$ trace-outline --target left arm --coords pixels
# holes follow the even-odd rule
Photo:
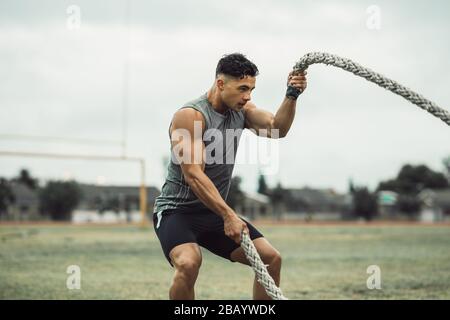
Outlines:
[[[275,115],[270,112],[257,108],[255,104],[249,102],[244,106],[245,118],[245,127],[249,129],[253,129],[258,136],[263,136],[271,138],[281,138],[286,136],[290,128],[295,116],[296,104],[296,99],[285,96],[280,106]],[[290,74],[288,78],[288,85],[289,85],[303,92],[306,88],[306,71],[297,75]],[[277,130],[279,130],[279,136],[272,136],[272,130]],[[267,129],[264,131],[259,131],[262,129]]]

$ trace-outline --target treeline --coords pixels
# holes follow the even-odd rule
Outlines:
[[[366,186],[356,186],[350,182],[349,191],[352,195],[353,201],[353,214],[364,218],[369,221],[377,215],[379,206],[377,205],[378,195],[379,191],[394,191],[398,196],[392,210],[407,216],[414,216],[420,212],[422,202],[419,196],[420,192],[426,189],[431,189],[436,190],[449,188],[450,172],[450,162],[444,161],[446,173],[436,172],[424,165],[419,165],[415,166],[407,164],[402,167],[396,177],[379,183],[376,189],[372,192]]]
[[[39,181],[31,176],[28,170],[22,169],[17,177],[9,179],[0,176],[0,217],[7,216],[11,207],[16,207],[16,210],[26,212],[31,209],[25,203],[19,204],[14,191],[14,186],[24,186],[37,196],[38,200],[38,210],[40,215],[47,217],[53,220],[70,220],[73,210],[77,207],[83,196],[81,189],[78,183],[74,181],[63,181],[51,180],[46,182],[45,185],[40,185]]]
[[[367,220],[371,220],[379,214],[379,196],[381,191],[388,191],[395,192],[397,196],[395,203],[391,208],[394,212],[398,212],[401,215],[412,217],[418,214],[421,208],[422,202],[419,196],[420,192],[426,189],[438,190],[441,189],[446,189],[450,187],[450,157],[443,159],[444,171],[442,172],[433,171],[425,165],[415,165],[407,164],[402,167],[396,176],[388,180],[379,182],[378,186],[372,191],[366,186],[356,185],[350,180],[348,192],[351,197],[351,203],[348,209],[337,208],[337,210],[345,210],[344,214],[351,217],[360,218]],[[289,189],[283,187],[279,182],[275,188],[270,188],[267,184],[263,175],[260,175],[258,182],[258,193],[268,196],[272,205],[276,208],[281,202],[287,207],[295,206]],[[227,203],[234,208],[241,202],[244,196],[240,186],[242,179],[239,177],[234,177],[231,186]]]

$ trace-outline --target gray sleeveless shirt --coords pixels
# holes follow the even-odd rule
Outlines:
[[[206,93],[198,98],[185,104],[180,108],[192,108],[198,111],[203,115],[205,122],[205,131],[202,138],[205,145],[206,156],[204,173],[210,178],[218,190],[223,199],[226,200],[229,191],[234,164],[238,146],[245,122],[243,109],[238,112],[229,109],[223,114],[216,112],[209,102]],[[180,166],[174,159],[174,155],[171,150],[171,159],[168,165],[165,181],[162,187],[161,194],[156,198],[153,211],[155,213],[171,209],[203,209],[207,208],[197,197],[186,182]],[[170,125],[169,127],[169,138],[170,136]]]

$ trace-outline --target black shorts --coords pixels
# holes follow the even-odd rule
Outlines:
[[[156,212],[153,216],[154,229],[158,237],[165,255],[170,264],[172,265],[169,254],[172,249],[180,244],[194,242],[215,254],[231,261],[231,253],[240,245],[224,234],[224,223],[222,218],[211,210],[205,209],[190,211],[184,209],[175,209],[171,210],[166,210],[161,214],[161,218],[158,226],[158,218]],[[244,219],[240,218],[246,223],[250,233],[249,234],[252,240],[263,236],[256,228]]]

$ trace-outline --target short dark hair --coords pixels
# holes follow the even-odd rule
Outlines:
[[[220,74],[224,74],[230,76],[241,79],[246,76],[250,76],[254,77],[258,75],[259,73],[257,66],[252,62],[246,58],[246,56],[240,53],[234,53],[228,54],[223,56],[219,61],[216,70],[216,77]]]

